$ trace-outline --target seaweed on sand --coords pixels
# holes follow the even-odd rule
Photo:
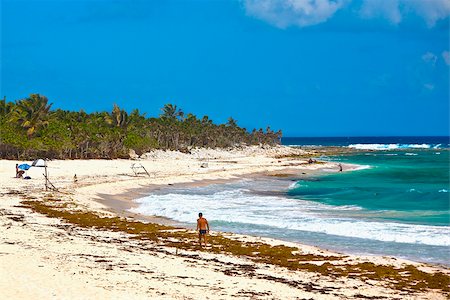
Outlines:
[[[329,256],[313,254],[304,254],[299,248],[282,245],[274,246],[259,242],[251,242],[228,238],[220,234],[210,236],[211,247],[202,248],[197,245],[197,233],[186,229],[150,223],[145,223],[120,217],[101,216],[93,212],[79,209],[74,202],[58,201],[52,197],[48,197],[42,200],[23,200],[22,205],[36,212],[54,218],[58,218],[68,223],[84,228],[92,228],[127,233],[134,239],[155,241],[160,245],[185,250],[198,250],[244,257],[258,263],[269,264],[282,267],[295,271],[305,271],[317,273],[327,276],[335,277],[358,278],[364,281],[369,280],[374,280],[398,290],[415,292],[436,289],[448,295],[450,291],[450,276],[441,272],[429,273],[422,271],[411,265],[407,265],[399,268],[388,265],[378,265],[371,262],[347,263],[343,260],[344,256]]]

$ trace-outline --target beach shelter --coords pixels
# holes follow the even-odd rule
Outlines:
[[[35,167],[47,167],[46,161],[43,159],[37,159],[33,161],[32,166]]]

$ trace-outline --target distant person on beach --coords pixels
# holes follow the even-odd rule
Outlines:
[[[197,229],[196,229],[199,233],[199,243],[201,247],[202,243],[201,241],[203,236],[203,240],[206,247],[207,243],[207,233],[209,233],[209,226],[208,221],[204,218],[202,213],[199,213],[198,215],[199,217],[197,221]]]
[[[338,164],[339,168],[339,172],[342,172],[343,170],[342,164],[340,163]]]
[[[23,178],[23,174],[26,172],[24,170],[20,170],[18,167],[18,164],[16,164],[16,176],[14,177],[19,178]]]

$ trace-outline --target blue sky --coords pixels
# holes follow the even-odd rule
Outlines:
[[[111,110],[114,102],[127,110],[138,108],[149,116],[157,116],[164,104],[169,102],[199,116],[207,115],[217,122],[225,122],[230,115],[238,120],[238,124],[249,129],[270,126],[274,129],[282,129],[285,136],[434,135],[449,135],[449,26],[450,0],[342,0],[142,1],[71,0],[44,1],[1,0],[1,94],[11,101],[23,98],[32,93],[40,93],[47,96],[56,108],[92,111]]]

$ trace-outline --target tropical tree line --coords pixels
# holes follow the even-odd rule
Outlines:
[[[157,117],[147,117],[137,109],[128,113],[115,104],[111,112],[99,112],[87,113],[82,110],[78,112],[58,109],[52,110],[52,105],[45,96],[38,94],[32,94],[27,98],[8,103],[5,98],[0,101],[0,157],[13,159],[41,157],[65,159],[114,158],[127,158],[132,148],[138,155],[154,149],[167,149],[185,151],[195,147],[225,148],[245,145],[264,144],[274,145],[280,143],[282,131],[273,132],[269,127],[249,132],[244,128],[238,126],[236,120],[230,117],[226,124],[215,124],[207,115],[200,118],[191,113],[186,114],[174,104],[166,104],[161,110],[161,114]]]

